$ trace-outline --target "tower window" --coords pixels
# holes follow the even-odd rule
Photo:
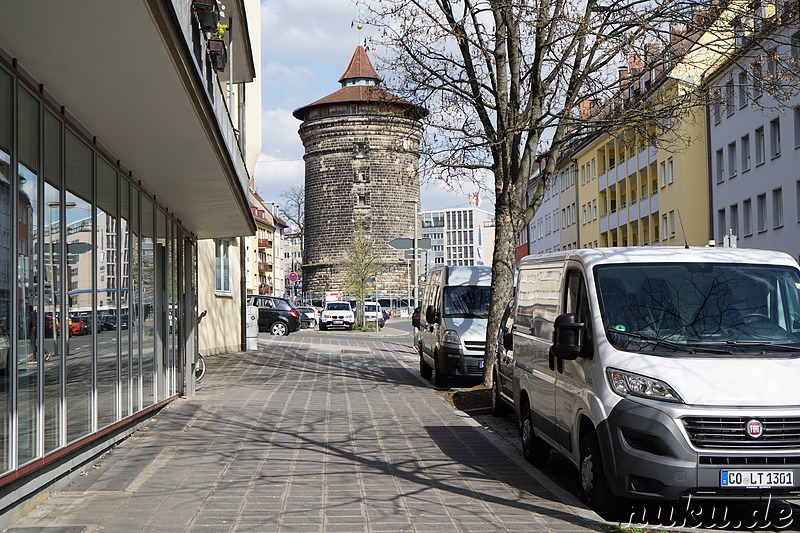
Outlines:
[[[353,148],[353,152],[354,158],[359,159],[366,158],[369,154],[369,144],[366,142],[354,142]]]

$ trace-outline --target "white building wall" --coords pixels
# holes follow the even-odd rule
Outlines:
[[[783,28],[783,33],[764,42],[755,44],[745,52],[744,57],[722,69],[710,82],[711,103],[709,107],[712,209],[711,214],[714,226],[714,239],[722,246],[724,234],[730,231],[738,237],[737,247],[779,250],[789,253],[796,259],[800,258],[800,109],[800,98],[796,93],[786,102],[779,102],[769,94],[769,73],[771,66],[765,51],[775,48],[782,59],[777,68],[786,67],[785,60],[799,54],[800,31],[794,26],[790,29]],[[762,72],[762,95],[754,89],[753,62],[759,55]],[[763,156],[761,150],[760,139],[763,139]],[[747,78],[739,78],[743,72]]]
[[[528,244],[529,254],[538,254],[559,251],[561,247],[560,232],[561,222],[559,188],[559,180],[557,176],[551,182],[544,195],[543,200],[533,218],[528,225]]]

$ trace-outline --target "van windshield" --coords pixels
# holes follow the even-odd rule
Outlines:
[[[491,287],[487,286],[446,286],[443,293],[444,305],[443,317],[458,318],[478,318],[487,319],[489,312],[489,303]]]
[[[781,266],[737,264],[688,263],[604,265],[594,268],[602,319],[609,341],[620,349],[631,351],[683,351],[691,353],[726,353],[800,352],[800,276],[797,269]]]

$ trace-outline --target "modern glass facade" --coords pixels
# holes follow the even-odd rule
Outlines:
[[[0,67],[0,485],[37,466],[110,431],[183,391],[184,343],[178,332],[186,308],[185,294],[196,294],[196,241],[129,178],[130,174],[108,157],[80,127],[49,102],[37,86]]]

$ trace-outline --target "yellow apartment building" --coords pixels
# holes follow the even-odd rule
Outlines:
[[[631,128],[597,135],[583,143],[574,154],[578,170],[578,192],[580,215],[580,247],[653,246],[706,245],[710,237],[708,177],[706,151],[707,138],[704,107],[698,107],[682,112],[680,117],[664,121],[657,128],[653,126],[646,135]],[[680,81],[668,77],[659,91],[683,90]]]

